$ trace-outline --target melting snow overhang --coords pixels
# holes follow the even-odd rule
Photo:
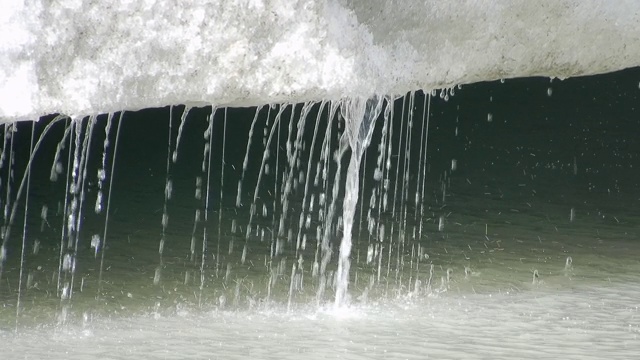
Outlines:
[[[400,94],[411,90],[449,87],[459,84],[502,78],[531,76],[566,77],[607,72],[640,65],[640,2],[636,0],[477,0],[473,1],[409,0],[294,0],[133,1],[62,0],[4,1],[0,15],[0,122],[35,118],[52,113],[84,115],[186,103],[196,105],[244,106],[280,102],[297,102],[381,94]]]

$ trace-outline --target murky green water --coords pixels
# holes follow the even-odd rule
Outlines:
[[[49,181],[54,152],[65,126],[53,127],[32,168],[23,258],[21,262],[24,205],[19,205],[10,236],[0,284],[0,339],[4,359],[68,358],[141,358],[164,359],[195,358],[552,358],[632,358],[640,349],[640,243],[638,235],[640,149],[637,69],[617,74],[551,83],[543,78],[466,86],[446,102],[436,97],[431,102],[424,210],[413,201],[421,178],[419,157],[423,96],[416,96],[410,147],[397,134],[406,134],[408,107],[401,127],[402,100],[396,100],[389,187],[390,202],[397,182],[396,213],[390,208],[379,217],[385,233],[366,231],[371,190],[378,186],[373,176],[383,122],[378,123],[365,165],[364,202],[356,214],[348,307],[333,308],[335,270],[340,228],[332,234],[333,257],[326,270],[326,289],[316,269],[321,240],[317,235],[319,199],[325,188],[309,186],[316,199],[304,245],[297,246],[296,232],[302,205],[302,182],[292,191],[284,236],[276,234],[282,207],[281,175],[286,174],[290,110],[282,115],[280,153],[274,140],[269,161],[271,169],[261,184],[250,236],[245,235],[262,152],[266,107],[254,134],[240,207],[236,207],[236,193],[254,109],[229,109],[225,131],[222,109],[214,119],[210,178],[202,169],[207,110],[192,110],[185,126],[176,161],[169,166],[173,192],[166,204],[168,216],[163,253],[159,254],[165,198],[168,130],[168,109],[125,115],[116,163],[106,245],[103,238],[105,215],[93,212],[99,186],[96,174],[100,166],[106,118],[99,118],[90,149],[82,221],[76,253],[61,236],[64,228],[65,180]],[[21,124],[14,138],[15,169],[8,197],[13,202],[29,151],[30,125]],[[306,124],[300,164],[311,163],[314,178],[320,150],[309,156],[314,120]],[[7,198],[7,159],[1,171],[3,207]],[[195,199],[198,176],[211,192]],[[73,255],[75,270],[65,269],[65,254]],[[179,125],[180,108],[174,108],[173,137]],[[412,149],[406,177],[403,173],[406,148]],[[336,166],[331,160],[327,183],[331,185]],[[102,238],[97,250],[90,245],[94,234]],[[269,114],[271,125],[278,110],[276,106]],[[201,220],[194,225],[195,211],[200,210]],[[223,144],[225,150],[223,179],[221,164]],[[64,284],[74,285],[68,297]],[[45,124],[37,125],[36,137]],[[406,185],[405,200],[399,195]]]

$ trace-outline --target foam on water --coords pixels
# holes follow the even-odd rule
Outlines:
[[[380,306],[359,306],[348,311],[301,309],[294,312],[278,311],[229,312],[225,311],[198,312],[180,311],[164,316],[142,315],[126,318],[91,319],[83,325],[67,327],[63,329],[34,329],[18,336],[1,332],[0,337],[6,345],[4,354],[10,358],[64,357],[70,359],[124,358],[136,357],[149,358],[273,358],[284,359],[337,357],[347,359],[376,358],[479,358],[510,359],[514,357],[530,359],[549,358],[579,359],[632,358],[640,349],[640,309],[635,299],[640,295],[638,284],[612,284],[604,287],[557,291],[541,288],[519,293],[501,294],[462,294],[415,300],[399,300]]]

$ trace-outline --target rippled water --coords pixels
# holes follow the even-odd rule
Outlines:
[[[288,309],[283,293],[269,301],[264,290],[247,288],[267,287],[267,272],[242,272],[225,284],[231,288],[243,277],[244,283],[237,297],[212,285],[204,291],[228,296],[226,303],[210,294],[200,303],[195,289],[177,280],[165,282],[161,289],[152,285],[152,264],[146,272],[138,272],[111,284],[123,293],[111,289],[109,299],[97,301],[83,294],[61,310],[58,300],[51,299],[54,320],[21,325],[17,333],[7,328],[0,335],[9,358],[128,358],[176,359],[181,358],[328,358],[514,358],[630,358],[640,350],[640,295],[638,247],[637,241],[606,237],[614,231],[601,232],[600,238],[583,234],[599,228],[584,224],[577,227],[581,241],[575,244],[568,235],[542,231],[531,232],[525,227],[499,226],[486,237],[503,241],[474,240],[469,227],[463,232],[451,231],[448,239],[433,240],[424,247],[429,259],[412,271],[406,270],[398,276],[392,271],[370,286],[367,278],[376,271],[365,265],[358,266],[358,282],[352,289],[352,305],[335,310],[330,300],[319,306],[313,301],[314,289],[303,289],[296,293],[297,302]],[[26,303],[23,318],[43,316],[43,298],[35,298],[35,304]],[[5,305],[2,318],[11,318],[12,310]],[[430,267],[426,264],[434,264],[434,273],[428,290]],[[633,230],[636,226],[621,226],[620,230]],[[137,260],[137,268],[144,267],[144,261]],[[446,280],[446,270],[451,268],[450,279]],[[183,271],[176,271],[176,278],[183,276]],[[567,256],[573,260],[567,268]]]
[[[497,358],[632,358],[640,349],[640,316],[637,300],[640,290],[637,283],[618,282],[564,286],[550,280],[545,285],[518,291],[503,291],[490,294],[477,294],[454,291],[434,297],[400,297],[392,301],[376,302],[340,309],[303,307],[288,312],[276,306],[260,309],[234,311],[177,309],[167,314],[145,314],[92,319],[81,325],[26,330],[18,335],[2,334],[8,358],[41,358],[45,356],[73,359],[100,358],[156,358],[160,359],[195,358],[225,359],[230,358],[345,358]]]

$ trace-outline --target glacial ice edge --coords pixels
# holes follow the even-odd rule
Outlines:
[[[593,0],[544,0],[533,2],[523,0],[462,2],[382,0],[269,0],[181,3],[175,1],[117,2],[65,1],[48,4],[41,0],[30,2],[11,2],[0,18],[0,36],[0,122],[34,119],[47,114],[60,113],[77,116],[179,104],[230,106],[249,106],[269,103],[335,100],[347,97],[368,97],[374,94],[399,94],[418,89],[428,90],[481,81],[515,77],[540,76],[563,78],[609,72],[640,65],[640,1],[620,0],[615,3]]]

